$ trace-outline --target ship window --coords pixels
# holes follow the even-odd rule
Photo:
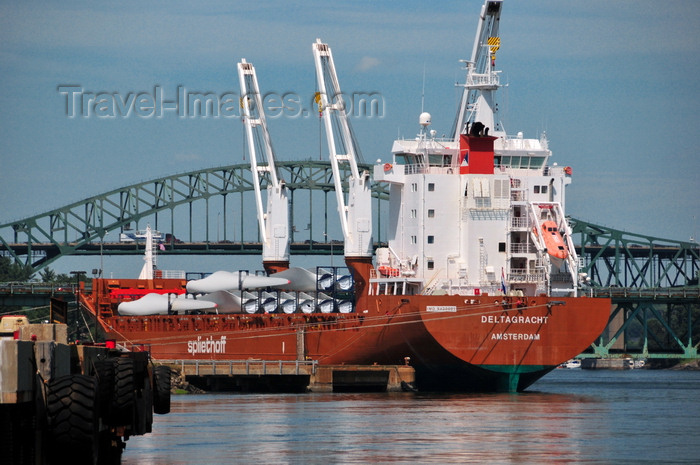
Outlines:
[[[540,192],[540,186],[534,186],[534,192],[535,194],[539,194]]]
[[[546,194],[548,191],[548,186],[544,185],[545,186],[541,186],[541,193]]]
[[[405,165],[406,163],[406,155],[404,154],[396,154],[394,158],[395,165],[396,164],[401,165]]]
[[[416,218],[417,214],[417,210],[415,209],[411,209],[410,216],[410,218]]]
[[[427,238],[427,243],[429,244],[433,244],[434,242],[434,236],[432,235],[428,235]]]
[[[428,216],[429,218],[433,218],[435,215],[435,210],[433,209],[429,209],[428,212]]]
[[[439,155],[429,155],[428,157],[430,166],[442,166],[443,164],[443,159],[442,155],[437,154]]]
[[[416,244],[417,242],[417,237],[414,235],[412,235],[411,238],[411,244]]]
[[[431,270],[434,269],[434,261],[432,260],[428,260],[427,263],[427,269]]]
[[[429,183],[428,186],[428,191],[434,191],[435,189],[435,184],[433,183]]]
[[[505,252],[506,250],[506,243],[504,242],[499,242],[498,248],[499,252]]]
[[[530,160],[530,168],[541,168],[544,164],[545,158],[543,157],[531,157]]]
[[[417,190],[417,183],[412,183],[411,186],[411,190],[412,192],[416,192]]]
[[[492,203],[491,202],[491,198],[489,197],[478,197],[480,198],[475,198],[475,206],[478,208],[491,208]]]

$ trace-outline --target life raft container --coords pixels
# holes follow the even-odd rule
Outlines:
[[[384,276],[389,277],[398,277],[400,273],[399,269],[390,267],[385,265],[382,265],[378,267],[378,269],[379,273]]]

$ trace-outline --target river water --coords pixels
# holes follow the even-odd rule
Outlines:
[[[171,414],[156,417],[151,435],[130,438],[122,458],[122,465],[263,463],[268,464],[406,464],[441,463],[538,464],[700,464],[700,371],[637,370],[621,371],[560,369],[552,372],[522,394],[433,394],[393,393],[371,394],[217,394],[173,396]]]

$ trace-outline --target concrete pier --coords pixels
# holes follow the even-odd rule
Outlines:
[[[415,379],[415,370],[409,365],[320,365],[315,361],[219,360],[160,360],[156,363],[167,365],[172,369],[180,371],[187,381],[196,387],[209,391],[278,392],[398,392],[404,390],[413,390]]]
[[[316,392],[347,392],[376,391],[399,392],[413,386],[415,381],[415,371],[412,366],[402,365],[337,365],[333,366],[319,366],[310,381],[309,390]]]

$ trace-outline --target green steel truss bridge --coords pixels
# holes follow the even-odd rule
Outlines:
[[[162,232],[164,249],[159,254],[229,254],[258,255],[262,251],[255,214],[252,177],[248,163],[188,172],[126,186],[31,217],[0,225],[0,253],[39,271],[65,255],[143,254],[143,245],[122,240],[121,233],[150,227]],[[590,294],[611,297],[613,301],[610,323],[588,355],[599,357],[623,355],[648,358],[658,357],[697,358],[700,339],[700,288],[697,283],[700,272],[700,250],[697,243],[676,241],[625,232],[575,219],[571,220],[582,269],[591,280]],[[336,208],[333,183],[330,163],[321,161],[277,162],[277,167],[290,192],[292,234],[291,254],[342,254],[342,237],[336,224]],[[381,219],[386,215],[388,193],[385,186],[375,185],[373,195],[376,200],[375,237],[380,245],[387,235]],[[361,165],[370,171],[371,165]]]

